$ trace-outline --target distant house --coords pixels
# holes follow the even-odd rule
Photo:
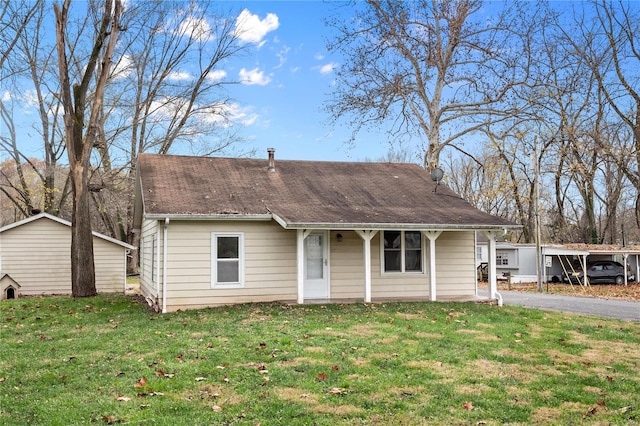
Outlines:
[[[635,277],[640,276],[640,246],[625,247],[610,245],[578,244],[542,244],[541,249],[541,277],[543,282],[561,282],[564,275],[580,272],[593,262],[601,260],[611,260],[616,261],[624,265],[628,264]],[[496,272],[498,276],[509,274],[512,283],[537,282],[536,249],[535,244],[517,244],[496,242]],[[487,248],[487,241],[478,240],[478,252],[484,252]]]
[[[236,303],[275,301],[304,303],[345,301],[470,299],[477,296],[475,261],[475,232],[480,231],[492,241],[507,228],[519,227],[513,223],[477,210],[442,184],[433,181],[428,172],[414,164],[294,161],[276,161],[271,150],[269,160],[178,156],[140,155],[137,168],[134,228],[140,232],[140,290],[151,304],[163,312]],[[488,297],[498,298],[494,279]]]
[[[70,258],[71,236],[71,224],[67,221],[45,213],[41,213],[18,222],[0,228],[0,287],[2,299],[31,295],[71,294],[71,267]],[[94,232],[93,237],[96,277],[96,288],[98,292],[124,292],[126,281],[126,258],[128,251],[135,247],[101,234]]]

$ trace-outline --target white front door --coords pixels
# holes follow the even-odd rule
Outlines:
[[[317,299],[329,297],[328,264],[328,232],[311,232],[304,241],[304,299]]]

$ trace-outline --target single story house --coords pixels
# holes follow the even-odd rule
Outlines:
[[[297,161],[275,161],[274,150],[270,148],[268,160],[140,154],[137,167],[134,227],[140,234],[140,289],[151,305],[162,312],[238,303],[275,301],[304,303],[345,301],[473,299],[477,297],[475,261],[475,231],[483,232],[491,243],[507,229],[518,228],[516,224],[476,209],[416,164]],[[488,297],[499,300],[494,278],[490,283]]]
[[[611,260],[629,266],[635,277],[640,276],[640,246],[625,246],[586,244],[541,244],[541,251],[542,267],[541,276],[543,282],[561,282],[563,275],[567,275],[584,270],[593,262],[601,260]],[[515,244],[503,242],[496,242],[496,274],[510,275],[511,282],[516,283],[537,282],[536,250],[535,244]],[[485,251],[488,246],[487,242],[478,239],[478,253]]]
[[[0,228],[0,283],[1,299],[16,298],[22,295],[71,294],[71,223],[46,213],[41,213]],[[96,274],[96,288],[98,292],[125,292],[127,253],[135,247],[93,231],[94,259]]]

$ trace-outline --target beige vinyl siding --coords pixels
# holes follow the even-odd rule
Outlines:
[[[330,236],[330,294],[332,299],[357,299],[364,300],[365,293],[364,274],[364,247],[362,238],[352,231],[331,231]],[[341,242],[337,242],[337,234],[341,234],[343,238]]]
[[[1,236],[2,272],[10,275],[20,286],[20,295],[71,294],[71,268],[70,263],[71,227],[44,217],[4,231]],[[125,265],[125,251],[124,247],[94,236],[94,260],[96,272],[96,288],[98,292],[110,292],[123,291],[126,276]]]
[[[274,222],[182,221],[170,221],[168,231],[167,309],[173,311],[180,309],[239,303],[273,301],[291,301],[297,299],[296,246],[296,232],[284,230]],[[245,283],[243,288],[212,288],[211,257],[212,232],[242,233],[244,237],[244,261]]]
[[[459,296],[473,296],[476,292],[474,237],[473,231],[448,231],[440,234],[435,243],[436,269],[436,297]],[[429,240],[423,236],[423,267],[424,273],[382,274],[380,248],[381,235],[379,232],[372,240],[372,298],[385,299],[422,299],[430,297],[429,268]]]
[[[167,311],[240,303],[277,301],[294,302],[297,298],[296,230],[283,230],[276,222],[250,221],[174,221],[169,222],[167,244],[168,248],[167,281]],[[441,234],[436,240],[436,257],[437,297],[475,295],[475,264],[474,235],[472,231],[448,231]],[[353,231],[331,231],[329,244],[330,272],[330,297],[334,300],[364,300],[364,278],[363,240]],[[371,241],[371,255],[372,299],[424,300],[429,298],[429,240],[423,237],[423,273],[382,273],[380,245],[381,233],[377,233]],[[212,233],[228,233],[241,234],[244,242],[244,287],[212,288],[211,263]],[[144,221],[141,240],[146,242],[141,253],[141,287],[143,294],[153,300],[159,309],[162,305],[164,222]],[[150,279],[152,275],[148,244],[157,235],[159,239],[155,252],[159,295]],[[342,234],[342,241],[337,241],[337,233]]]
[[[160,280],[161,269],[159,269],[162,259],[161,254],[162,246],[162,242],[158,240],[160,233],[160,227],[158,221],[148,220],[144,220],[142,224],[140,243],[141,247],[140,254],[140,291],[143,296],[151,298],[157,303],[157,299]]]
[[[375,235],[371,242],[372,268],[372,299],[400,299],[417,300],[424,299],[429,297],[428,255],[428,241],[423,235],[423,272],[397,273],[383,273],[381,263],[381,246],[382,230]]]
[[[437,278],[436,293],[436,298],[440,297],[455,296],[472,296],[476,294],[476,281],[474,231],[453,231],[451,232],[443,232],[436,241],[436,274]]]
[[[124,248],[105,240],[94,237],[93,241],[94,247],[94,261],[95,271],[96,289],[99,293],[104,292],[125,292],[126,270],[126,252]]]

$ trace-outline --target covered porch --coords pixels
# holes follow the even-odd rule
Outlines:
[[[497,236],[503,233],[504,229],[470,227],[429,227],[417,225],[410,226],[348,227],[331,224],[320,226],[313,224],[298,226],[279,221],[280,225],[296,231],[297,304],[350,302],[359,301],[366,303],[388,301],[492,301],[501,304],[502,300],[497,290],[495,241]],[[482,231],[491,242],[489,253],[489,288],[487,293],[479,294],[477,285],[475,263],[475,231]]]

